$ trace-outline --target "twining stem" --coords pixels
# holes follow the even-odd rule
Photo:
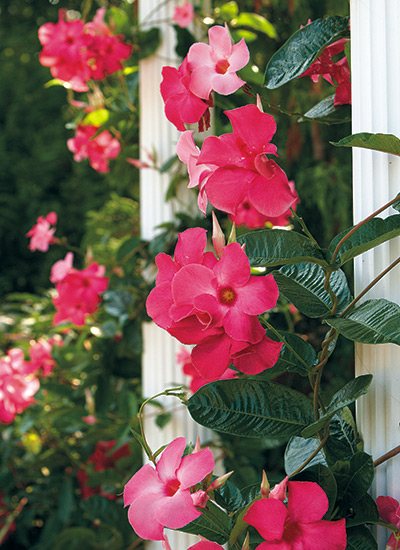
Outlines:
[[[140,408],[137,416],[139,421],[140,429],[143,441],[142,440],[142,444],[147,455],[150,461],[151,460],[156,466],[156,462],[154,454],[151,450],[146,438],[145,435],[143,419],[143,410],[146,404],[152,401],[156,398],[164,395],[167,396],[171,396],[181,398],[183,394],[179,393],[178,394],[175,392],[180,392],[184,389],[183,386],[179,386],[179,387],[167,389],[149,398],[143,402]]]
[[[267,321],[263,320],[264,324],[268,327],[267,328],[271,330],[287,348],[306,368],[308,371],[309,367],[309,366],[304,360],[290,345],[279,332],[278,330],[277,330],[270,324]]]
[[[14,511],[6,517],[5,522],[3,526],[0,530],[0,541],[2,541],[7,534],[10,529],[13,522],[21,512],[25,505],[27,504],[28,500],[26,497],[23,497],[18,504]]]
[[[399,197],[397,196],[374,212],[369,216],[361,221],[357,224],[340,240],[335,249],[333,255],[331,259],[331,265],[334,265],[340,249],[346,240],[369,221],[383,211],[393,204],[399,201]]]
[[[367,293],[370,289],[392,269],[398,264],[400,263],[400,257],[399,257],[375,278],[368,286],[364,288],[362,292],[356,297],[351,302],[340,315],[340,317],[344,317],[347,312]]]
[[[329,426],[328,426],[325,433],[318,446],[314,451],[304,462],[304,463],[299,466],[289,477],[292,477],[296,475],[307,466],[320,451],[321,451],[325,444],[329,436]]]
[[[290,208],[291,213],[293,218],[294,219],[299,223],[304,233],[312,240],[313,244],[319,248],[320,248],[319,244],[309,230],[304,221],[303,218],[299,217],[293,209],[294,208]]]
[[[389,451],[374,461],[374,466],[375,468],[381,464],[399,454],[400,454],[400,445],[398,445],[398,446]]]

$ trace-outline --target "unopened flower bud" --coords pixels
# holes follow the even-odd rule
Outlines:
[[[196,441],[192,454],[199,452],[201,449],[200,439],[201,438],[197,437]]]
[[[245,539],[242,546],[242,550],[248,550],[250,549],[249,540],[249,534],[247,531]]]
[[[262,112],[264,112],[263,109],[262,102],[260,97],[258,93],[257,96],[257,105],[258,109]]]
[[[207,491],[208,493],[212,491],[222,487],[233,473],[233,471],[228,472],[228,473],[218,477],[218,478],[214,480],[212,484],[208,487]]]
[[[192,501],[195,507],[199,508],[203,508],[207,505],[206,504],[209,499],[207,492],[203,490],[200,490],[195,493],[191,495]]]
[[[225,237],[219,224],[216,216],[213,210],[212,212],[213,228],[212,240],[214,248],[218,258],[221,258],[225,244]]]
[[[286,497],[288,480],[290,480],[289,479],[287,475],[280,483],[274,486],[269,495],[269,498],[272,498],[284,501]]]
[[[237,242],[236,233],[236,226],[234,222],[232,225],[232,227],[228,240],[228,244],[230,244],[236,242]]]
[[[264,470],[263,470],[261,486],[261,494],[262,498],[268,498],[268,497],[270,490],[270,485],[266,474]]]

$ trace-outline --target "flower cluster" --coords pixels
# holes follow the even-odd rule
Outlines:
[[[50,280],[56,284],[57,296],[52,299],[57,311],[53,321],[54,325],[58,325],[62,321],[68,320],[76,325],[81,326],[85,323],[86,316],[95,312],[101,300],[100,293],[104,292],[108,286],[108,278],[104,276],[106,267],[93,263],[86,268],[80,271],[72,267],[73,261],[73,257],[72,253],[67,253],[65,259],[57,262],[53,265]]]
[[[310,76],[313,81],[317,82],[320,75],[332,85],[336,88],[335,92],[334,103],[335,106],[346,104],[351,104],[351,93],[350,70],[347,57],[343,56],[339,61],[334,62],[332,58],[340,53],[344,52],[345,47],[348,39],[342,39],[326,47],[318,58],[301,76]]]
[[[39,250],[45,253],[48,249],[50,244],[55,242],[54,234],[56,230],[54,226],[57,222],[57,215],[55,212],[51,212],[44,217],[39,216],[35,225],[26,233],[26,237],[30,237],[29,249],[32,251]]]
[[[180,234],[175,251],[175,260],[165,254],[159,254],[156,259],[158,270],[155,287],[150,293],[146,304],[148,314],[155,322],[184,344],[195,344],[191,354],[193,364],[202,377],[208,381],[219,379],[231,363],[240,371],[249,374],[257,374],[274,365],[278,359],[282,344],[273,341],[266,336],[257,316],[274,307],[280,293],[272,276],[263,277],[251,276],[248,257],[237,242],[224,247],[221,259],[217,259],[212,252],[204,252],[207,241],[206,231],[200,228],[191,228]]]
[[[345,520],[333,521],[327,521],[322,519],[328,510],[329,505],[327,495],[317,483],[311,482],[288,482],[287,477],[282,483],[275,487],[267,497],[257,501],[252,504],[243,518],[245,522],[254,527],[265,541],[256,547],[260,550],[276,549],[289,550],[305,549],[334,550],[345,550],[346,544]],[[287,505],[283,504],[287,496]]]
[[[213,104],[211,95],[213,91],[223,95],[230,95],[246,83],[237,76],[236,72],[245,66],[249,60],[249,51],[243,38],[238,44],[233,44],[228,28],[217,25],[209,29],[209,45],[202,43],[196,43],[191,46],[187,55],[178,69],[171,67],[164,67],[162,71],[163,80],[161,84],[161,92],[165,105],[165,112],[167,119],[175,125],[179,131],[185,131],[185,124],[199,123],[199,129],[203,130],[209,128],[209,107]]]
[[[56,363],[51,354],[54,345],[58,346],[62,346],[64,342],[58,337],[47,340],[40,338],[36,341],[32,341],[30,344],[29,353],[31,360],[31,365],[34,372],[41,370],[41,375],[48,378],[51,374]]]
[[[34,369],[30,362],[24,360],[24,354],[22,350],[18,348],[13,348],[8,351],[6,356],[0,358],[0,422],[9,423],[13,421],[16,415],[22,412],[27,408],[34,403],[34,396],[39,389],[40,385],[38,378],[33,375]]]
[[[185,439],[181,437],[171,442],[162,453],[154,469],[150,464],[144,465],[127,483],[124,490],[124,505],[129,506],[128,517],[130,523],[138,536],[150,540],[163,540],[163,527],[178,529],[186,525],[200,516],[202,512],[195,507],[204,501],[204,490],[191,491],[192,488],[202,481],[214,469],[214,459],[209,447],[182,457],[186,444]]]
[[[130,451],[129,444],[125,444],[116,449],[115,451],[111,452],[116,443],[115,439],[110,441],[98,441],[96,445],[94,453],[91,454],[87,462],[87,469],[80,468],[77,473],[77,477],[80,488],[82,499],[86,499],[94,495],[101,495],[111,500],[115,500],[119,498],[119,495],[111,494],[104,491],[101,486],[92,487],[87,484],[89,478],[88,469],[98,472],[110,469],[115,469],[116,465],[116,462],[125,457],[130,456]]]
[[[104,22],[105,8],[99,8],[93,21],[85,24],[80,20],[68,20],[63,9],[59,13],[59,20],[56,24],[46,23],[39,28],[39,39],[43,48],[39,57],[40,64],[50,68],[52,76],[69,84],[72,89],[78,92],[83,92],[89,89],[87,84],[88,80],[101,80],[123,68],[121,62],[130,57],[132,50],[131,46],[122,42],[123,36],[113,35],[108,25]]]
[[[391,535],[387,543],[385,550],[397,550],[400,546],[400,505],[398,501],[393,498],[389,496],[381,496],[376,499],[376,503],[378,508],[380,518],[384,521],[393,525],[399,529],[397,540],[393,532]]]
[[[88,157],[90,165],[93,169],[101,173],[105,173],[109,172],[109,167],[108,160],[116,158],[120,151],[121,147],[117,138],[113,137],[109,131],[105,130],[97,134],[99,127],[92,125],[78,125],[76,129],[75,137],[67,140],[68,149],[74,154],[74,161],[80,162]]]

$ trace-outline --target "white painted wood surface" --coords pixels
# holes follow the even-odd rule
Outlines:
[[[400,0],[351,0],[351,38],[353,132],[372,132],[393,133],[400,138],[400,73],[399,69],[400,45]],[[368,394],[360,399],[357,408],[357,417],[365,443],[365,450],[377,458],[400,443],[400,347],[393,345],[356,345],[356,375],[372,373],[374,377],[373,385]],[[355,148],[353,154],[354,219],[356,223],[393,198],[400,192],[400,158],[392,155]],[[357,294],[375,277],[400,255],[400,238],[383,244],[375,250],[361,256],[355,263],[355,285]],[[372,491],[373,496],[388,495],[400,500],[400,454],[377,468],[376,479]],[[385,298],[400,304],[400,268],[397,266],[365,296],[364,300],[372,298]],[[384,549],[388,531],[382,529],[378,534],[378,547]],[[380,214],[384,217],[396,213],[392,208]]]

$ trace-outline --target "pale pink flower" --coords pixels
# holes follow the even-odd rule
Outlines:
[[[50,281],[54,283],[62,281],[71,270],[73,265],[73,252],[68,252],[63,260],[59,260],[53,265],[51,270]]]
[[[381,496],[376,499],[376,503],[378,508],[380,518],[385,522],[390,523],[399,528],[399,535],[400,533],[400,506],[398,501],[393,498],[389,496]],[[392,533],[386,545],[385,550],[397,550],[400,546],[399,540],[398,542]]]
[[[155,467],[147,463],[129,480],[124,489],[124,505],[129,506],[128,515],[129,522],[137,534],[142,538],[150,540],[163,540],[163,528],[179,529],[201,516],[201,511],[197,510],[193,502],[196,493],[191,494],[191,488],[202,481],[214,468],[214,460],[210,449],[206,448],[196,453],[182,457],[186,444],[185,439],[181,437],[171,442],[162,453]]]
[[[32,251],[39,250],[45,253],[48,249],[50,244],[55,242],[54,234],[57,228],[51,226],[57,224],[57,215],[55,212],[51,212],[44,217],[40,216],[37,218],[37,222],[26,234],[26,236],[31,238],[29,245],[29,249]]]
[[[69,150],[74,153],[74,161],[80,162],[88,157],[90,165],[93,169],[101,173],[109,172],[109,167],[108,160],[116,158],[120,151],[121,147],[118,139],[112,137],[109,131],[105,130],[96,136],[95,135],[99,127],[91,125],[77,125],[75,137],[67,140],[67,145]]]
[[[16,414],[20,413],[34,403],[34,395],[38,390],[40,386],[39,380],[32,375],[32,367],[30,363],[24,360],[24,354],[22,350],[18,348],[13,348],[7,352],[7,357],[0,357],[0,422],[9,423],[15,419]]]
[[[204,99],[208,99],[211,92],[214,91],[225,96],[233,93],[246,83],[236,75],[236,72],[245,66],[249,60],[249,51],[243,37],[238,44],[233,44],[228,28],[216,25],[209,29],[209,45],[202,43],[193,44],[190,48],[188,54],[188,58],[189,66],[192,71],[189,86],[190,90],[197,96]]]
[[[260,550],[297,550],[301,548],[324,550],[346,550],[346,541],[345,518],[338,521],[327,521],[322,519],[329,507],[328,499],[324,491],[316,482],[287,482],[288,491],[287,506],[282,501],[282,494],[275,498],[264,498],[253,503],[244,517],[244,521],[253,526],[265,540],[256,547]]]
[[[58,338],[52,338],[48,341],[43,338],[40,338],[36,341],[31,342],[29,352],[31,360],[31,365],[35,372],[42,368],[42,376],[46,377],[50,376],[56,363],[51,354],[54,345],[62,346],[63,342]]]
[[[192,21],[194,17],[194,9],[193,5],[189,2],[185,2],[182,6],[176,6],[174,9],[174,13],[172,19],[172,21],[176,23],[179,27],[184,28],[188,26]]]
[[[82,421],[89,425],[95,425],[98,421],[97,417],[94,415],[89,415],[82,417]]]
[[[160,326],[183,343],[196,345],[191,354],[192,361],[199,374],[208,381],[219,379],[233,361],[234,366],[243,372],[255,374],[273,366],[277,361],[282,345],[267,338],[257,316],[274,307],[279,295],[278,288],[272,276],[262,277],[251,276],[249,261],[239,243],[233,243],[225,247],[220,261],[211,252],[203,253],[207,240],[206,231],[200,228],[192,228],[180,234],[175,251],[175,260],[165,254],[159,254],[155,260],[159,270],[156,280],[156,286],[150,293],[146,303],[148,315]]]

